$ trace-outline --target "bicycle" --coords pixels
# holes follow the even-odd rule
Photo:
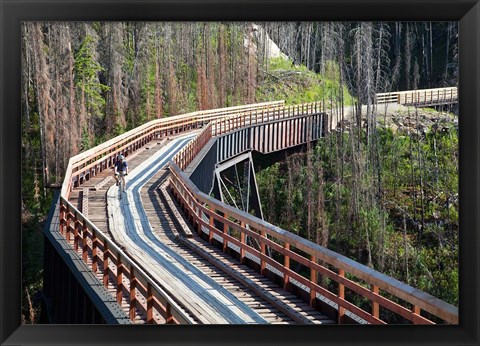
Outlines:
[[[119,185],[118,183],[119,189],[119,197],[121,201],[123,193],[125,190],[125,184],[126,186],[125,180],[125,176],[128,175],[124,171],[120,171],[119,173],[118,171],[119,177]]]

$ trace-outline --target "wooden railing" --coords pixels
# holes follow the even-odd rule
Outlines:
[[[212,137],[212,121],[206,126],[204,127],[200,134],[199,134],[178,152],[175,156],[175,160],[179,166],[184,170],[196,156],[205,145]]]
[[[104,170],[112,167],[118,154],[128,155],[142,147],[155,138],[163,138],[187,131],[201,128],[212,120],[217,119],[226,118],[252,111],[258,111],[274,107],[278,108],[284,104],[284,100],[268,102],[248,105],[194,112],[177,116],[154,120],[149,122],[77,155],[70,159],[66,171],[64,181],[62,187],[61,195],[67,199],[70,192],[74,186],[78,186],[82,184],[83,180],[88,179],[93,176]]]
[[[208,229],[210,242],[215,234],[222,239],[224,250],[229,243],[239,247],[242,260],[252,254],[260,259],[260,266],[263,273],[272,268],[281,273],[286,288],[293,282],[301,284],[310,294],[312,305],[322,296],[338,305],[338,317],[342,323],[346,310],[372,323],[382,323],[380,307],[387,309],[415,323],[433,323],[420,313],[425,311],[449,323],[458,323],[458,309],[446,303],[362,265],[243,212],[230,207],[200,192],[173,161],[171,167],[171,185],[175,194],[199,230]],[[211,138],[242,127],[308,113],[317,113],[321,108],[318,103],[287,107],[281,101],[224,109],[198,112],[152,121],[76,156],[70,159],[61,192],[60,207],[60,232],[75,247],[82,246],[82,258],[87,263],[90,259],[91,271],[104,270],[104,285],[112,274],[117,281],[117,300],[121,298],[120,292],[125,289],[123,277],[129,279],[131,315],[134,307],[145,309],[148,323],[152,323],[151,313],[154,307],[166,318],[167,322],[190,323],[188,318],[147,274],[67,200],[71,190],[99,172],[113,166],[117,154],[129,155],[153,140],[204,127],[208,124],[186,148],[174,158],[174,162],[185,168]],[[349,291],[354,292],[371,303],[371,311],[366,311],[348,300]],[[294,261],[309,268],[310,276],[306,277],[291,270],[290,261]],[[245,242],[247,236],[257,240],[260,245],[258,250]],[[144,296],[147,306],[140,306],[134,295],[138,292]],[[331,284],[328,288],[318,283],[321,277],[328,279]],[[265,254],[267,248],[277,255],[271,257]],[[222,230],[215,227],[218,223],[223,224]],[[113,264],[113,269],[107,269],[109,263]],[[398,303],[396,298],[408,303]],[[209,222],[202,220],[206,215]]]
[[[156,311],[163,317],[166,323],[194,324],[194,320],[156,283],[111,240],[80,212],[61,196],[60,199],[60,232],[76,251],[80,251],[82,259],[94,274],[101,273],[104,287],[108,287],[109,283],[114,282],[116,289],[116,302],[121,305],[124,295],[129,303],[129,318],[133,321],[136,315],[136,309],[142,312],[149,324],[156,323],[154,316]],[[143,299],[137,298],[138,293]]]
[[[431,105],[456,102],[458,99],[458,91],[456,87],[449,87],[447,88],[425,89],[420,90],[402,91],[387,93],[382,93],[376,94],[376,101],[378,104],[387,103],[395,103],[403,105]]]
[[[390,103],[398,103],[399,99],[398,94],[398,92],[393,92],[389,93],[380,93],[376,94],[376,102],[377,104]]]
[[[188,166],[204,146],[211,138],[233,131],[240,128],[289,118],[301,115],[305,115],[317,113],[322,109],[320,101],[292,106],[276,106],[260,108],[255,110],[251,110],[227,117],[220,117],[210,122],[199,134],[175,155],[174,162],[183,170]]]
[[[432,320],[424,316],[426,312],[448,323],[458,324],[458,308],[341,255],[221,202],[201,192],[175,163],[170,163],[170,188],[199,234],[205,231],[211,244],[221,238],[220,245],[225,252],[229,246],[237,247],[240,260],[245,263],[247,257],[259,259],[260,273],[266,275],[268,270],[281,278],[286,289],[295,281],[310,297],[311,306],[317,305],[323,297],[337,305],[338,309],[338,322],[342,324],[347,311],[370,323],[380,324],[387,323],[382,318],[386,310],[416,324],[434,324]],[[294,271],[292,261],[302,265],[309,272],[305,275]],[[369,311],[359,307],[358,300],[352,299],[356,294],[364,304],[371,306]],[[252,246],[252,242],[245,242],[248,237],[255,240],[258,246]]]
[[[321,102],[313,102],[311,103],[301,104],[292,106],[272,107],[268,109],[264,109],[252,111],[234,116],[227,119],[219,119],[213,122],[212,129],[212,136],[219,136],[225,133],[228,133],[242,127],[251,126],[258,124],[262,124],[267,122],[285,119],[301,115],[306,115],[320,112],[322,108]]]

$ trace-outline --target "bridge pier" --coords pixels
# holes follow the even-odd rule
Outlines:
[[[42,313],[40,323],[57,324],[103,324],[107,323],[105,319],[85,292],[59,254],[48,240],[44,241],[44,275],[45,277],[43,291]]]

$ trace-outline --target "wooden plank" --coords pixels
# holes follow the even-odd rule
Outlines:
[[[241,271],[240,268],[247,268],[247,267],[236,262],[233,262],[233,259],[227,257],[222,253],[218,253],[228,264],[224,263],[219,263],[219,258],[215,258],[211,255],[207,258],[214,263],[222,270],[239,280],[251,290],[265,299],[277,309],[285,313],[297,322],[304,323],[311,323],[303,317],[298,314],[287,302],[282,300],[283,297],[279,296],[274,297],[271,293],[273,286],[276,289],[281,289],[269,280],[265,281],[267,282],[255,281],[247,276],[239,277]],[[188,240],[181,238],[182,241],[192,247],[192,249],[197,248],[196,252],[206,254],[206,252],[202,250],[198,250],[198,247],[203,248],[198,241],[193,240]],[[309,306],[291,294],[286,294],[284,293],[285,297],[290,295],[296,298],[298,300],[293,304],[297,307],[302,306]],[[247,269],[250,273],[254,273],[251,269]],[[260,277],[256,273],[257,278]],[[326,316],[320,315],[324,318]]]
[[[97,191],[99,190],[105,185],[112,180],[113,177],[110,175],[105,178],[89,189]]]

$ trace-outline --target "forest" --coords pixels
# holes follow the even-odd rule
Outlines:
[[[324,108],[343,113],[344,107],[366,105],[364,115],[358,106],[357,114],[367,119],[365,127],[353,122],[344,124],[311,147],[257,172],[266,220],[430,293],[453,304],[458,304],[458,150],[457,115],[447,110],[406,109],[404,113],[376,114],[375,93],[457,85],[458,57],[458,24],[454,22],[235,22],[23,22],[22,28],[22,191],[24,318],[26,323],[34,323],[38,314],[36,303],[41,291],[42,224],[50,205],[52,188],[61,183],[69,157],[153,119],[200,110],[282,99],[288,104],[322,100]]]

